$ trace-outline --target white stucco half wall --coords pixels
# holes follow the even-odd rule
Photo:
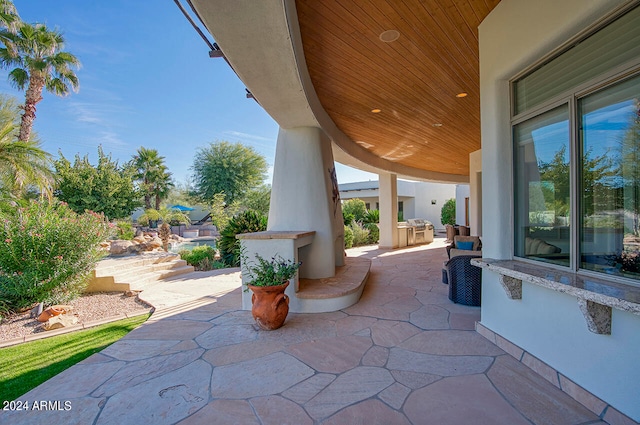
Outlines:
[[[630,2],[618,0],[503,0],[479,26],[482,148],[482,213],[483,253],[485,258],[511,259],[513,254],[513,220],[512,149],[511,142],[509,80],[551,52],[619,6]],[[483,270],[482,324],[540,359],[576,383],[635,420],[640,422],[640,368],[637,363],[640,350],[640,317],[614,309],[612,335],[597,335],[588,331],[575,297],[524,283],[522,300],[509,300],[500,285],[497,274]]]

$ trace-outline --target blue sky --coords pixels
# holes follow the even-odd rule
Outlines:
[[[209,58],[207,46],[193,29],[172,0],[106,1],[52,0],[14,0],[21,18],[30,23],[40,22],[62,31],[66,40],[66,50],[76,55],[83,64],[78,73],[81,90],[62,99],[47,93],[37,107],[37,116],[34,127],[43,143],[42,148],[57,157],[58,151],[71,161],[76,154],[87,155],[95,162],[98,144],[120,162],[128,161],[140,146],[158,149],[178,184],[187,180],[196,150],[219,139],[251,146],[266,158],[269,165],[273,166],[278,126],[256,102],[245,97],[245,87],[224,60]],[[376,175],[337,165],[339,183],[377,179]],[[0,70],[0,92],[15,95],[21,103],[25,95],[11,88],[7,81],[7,70]]]

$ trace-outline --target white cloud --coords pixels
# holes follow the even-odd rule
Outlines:
[[[261,136],[235,131],[224,131],[223,134],[239,138],[252,140],[261,141],[273,142],[273,139]]]

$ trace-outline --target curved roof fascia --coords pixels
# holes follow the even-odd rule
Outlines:
[[[455,183],[468,183],[468,176],[439,173],[406,166],[378,157],[354,142],[338,128],[320,103],[307,70],[294,0],[268,1],[242,0],[192,0],[195,9],[223,52],[228,62],[261,106],[283,129],[307,126],[322,128],[333,142],[334,159],[340,163],[375,173],[382,171],[397,174],[403,178]]]

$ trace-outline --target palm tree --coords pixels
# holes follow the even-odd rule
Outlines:
[[[35,186],[39,187],[41,193],[50,196],[54,182],[54,175],[50,167],[51,161],[51,155],[39,148],[39,142],[35,140],[25,141],[16,141],[17,125],[7,121],[0,129],[0,193],[11,198],[19,198],[24,196],[30,187]]]
[[[17,11],[12,1],[8,0],[0,0],[0,28],[9,30],[14,33],[20,20]]]
[[[161,201],[167,198],[173,185],[171,178],[171,173],[168,172],[166,167],[163,164],[161,172],[159,172],[158,177],[156,181],[155,196],[155,208],[159,211]]]
[[[21,90],[26,90],[24,109],[20,127],[19,140],[25,142],[29,140],[30,135],[35,118],[36,104],[42,100],[43,89],[60,96],[68,95],[70,89],[77,91],[79,86],[78,79],[73,68],[79,68],[80,62],[75,56],[62,50],[64,46],[64,38],[58,30],[49,30],[44,24],[34,24],[20,23],[15,34],[8,29],[0,29],[0,40],[4,41],[5,47],[0,49],[0,64],[7,69],[14,67],[9,73],[9,79],[12,85]]]
[[[160,156],[157,150],[140,147],[133,159],[133,166],[137,171],[135,177],[140,183],[140,187],[144,197],[145,209],[151,209],[151,199],[155,197],[155,209],[159,210],[161,200],[165,198],[168,194],[170,189],[173,185],[171,182],[171,175],[164,164],[164,157]]]

